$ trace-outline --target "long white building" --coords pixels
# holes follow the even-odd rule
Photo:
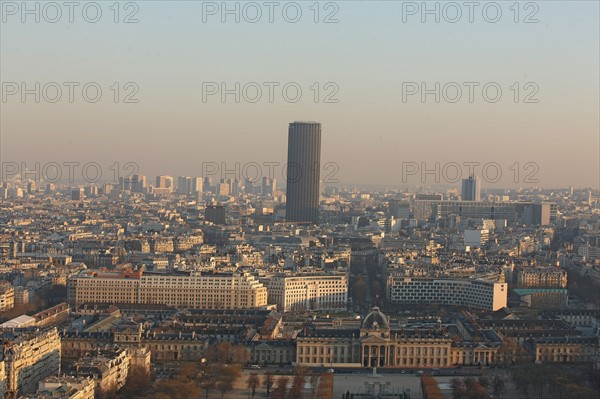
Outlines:
[[[470,307],[494,311],[507,306],[507,299],[508,285],[502,282],[468,279],[453,279],[421,277],[417,278],[411,277],[389,275],[387,283],[387,289],[388,299],[394,303],[423,304],[433,304]]]
[[[267,305],[267,288],[252,275],[246,272],[224,273],[159,274],[145,274],[140,270],[107,271],[103,270],[85,270],[70,278],[68,284],[68,298],[70,302],[77,305],[88,303],[124,303],[149,304],[206,309],[244,309],[261,307]]]
[[[268,302],[271,304],[277,304],[279,311],[285,312],[295,310],[327,310],[346,309],[348,296],[348,278],[346,274],[327,275],[315,275],[279,276],[272,277],[268,284]]]

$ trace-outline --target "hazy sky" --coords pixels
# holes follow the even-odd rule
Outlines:
[[[495,168],[482,186],[599,186],[600,171],[599,112],[599,10],[598,1],[542,1],[518,4],[518,23],[513,2],[497,2],[503,15],[494,23],[496,7],[480,1],[469,23],[469,8],[458,2],[462,16],[455,24],[456,7],[440,1],[440,23],[431,15],[421,15],[422,2],[356,1],[320,2],[319,23],[315,23],[314,2],[281,2],[274,8],[273,23],[269,22],[269,8],[260,0],[261,20],[251,24],[257,10],[240,3],[240,22],[236,24],[235,15],[221,15],[222,2],[180,1],[139,1],[134,4],[120,3],[119,23],[114,23],[114,1],[96,1],[103,13],[97,24],[83,19],[83,2],[73,12],[74,23],[69,23],[69,8],[61,6],[62,18],[51,24],[57,13],[51,6],[40,10],[40,23],[30,15],[22,15],[21,2],[2,2],[0,61],[3,96],[1,106],[1,162],[97,162],[109,178],[112,162],[135,162],[151,180],[156,174],[201,175],[203,162],[225,162],[231,170],[235,162],[286,162],[288,123],[295,120],[315,120],[323,123],[322,163],[333,162],[340,167],[334,177],[346,183],[402,184],[403,170],[417,173],[403,176],[407,185],[435,184],[435,172],[422,177],[413,166],[432,168],[440,162],[440,183],[456,174],[452,162],[496,162],[502,169],[502,179],[494,185]],[[250,85],[238,104],[233,96],[207,95],[207,88],[216,89],[223,81],[230,88],[256,81],[262,88],[262,99],[252,104],[256,92]],[[54,104],[54,85],[40,90],[40,104],[32,95],[10,94],[24,82],[31,89],[54,81],[62,87],[62,97]],[[103,95],[96,104],[84,100],[81,87],[96,81]],[[297,103],[286,101],[281,87],[293,81],[303,92]],[[440,82],[440,103],[430,93],[422,103],[421,94],[408,95],[407,89],[433,88]],[[123,103],[123,98],[137,86],[136,103]],[[78,82],[71,104],[65,82]],[[272,104],[264,82],[276,82]],[[297,3],[303,14],[298,23],[287,22],[294,19]],[[96,5],[87,7],[87,19],[94,20]],[[139,23],[122,23],[123,18],[132,13]],[[472,103],[465,82],[475,82]],[[119,82],[119,103],[114,103],[114,83]],[[324,98],[335,91],[336,104],[324,102]],[[502,89],[502,97],[494,104],[495,87]],[[488,100],[483,97],[482,87],[489,83]],[[331,13],[338,23],[322,23]],[[453,104],[457,85],[463,96]],[[315,81],[319,87],[319,102],[315,103]],[[521,172],[515,181],[515,162]],[[288,100],[294,97],[295,89],[291,86]],[[527,16],[538,23],[523,23]]]

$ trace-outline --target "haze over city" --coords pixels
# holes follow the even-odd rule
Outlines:
[[[504,175],[498,183],[484,183],[484,187],[541,187],[598,186],[599,174],[598,68],[598,2],[542,2],[536,10],[520,5],[519,24],[508,4],[501,6],[502,16],[497,23],[486,22],[480,5],[469,22],[468,9],[461,5],[462,16],[457,23],[449,22],[455,11],[448,9],[438,17],[404,9],[401,2],[339,2],[334,9],[321,6],[317,24],[309,2],[300,2],[302,16],[296,24],[284,20],[281,6],[273,10],[273,24],[268,21],[268,9],[261,5],[262,19],[252,24],[253,10],[227,14],[216,2],[216,10],[198,2],[149,2],[140,3],[137,10],[122,8],[120,18],[133,14],[138,23],[115,23],[107,4],[98,23],[87,23],[76,10],[73,24],[66,21],[67,9],[58,23],[45,22],[43,13],[40,23],[20,23],[21,12],[5,13],[0,37],[2,81],[28,84],[52,82],[80,82],[73,104],[66,99],[68,90],[63,85],[63,98],[55,103],[35,102],[31,94],[23,103],[19,93],[7,97],[2,106],[1,160],[14,162],[95,161],[106,167],[115,162],[135,162],[145,174],[198,175],[203,163],[285,162],[286,126],[290,120],[319,120],[323,125],[323,161],[339,165],[338,179],[343,183],[402,185],[402,162],[413,162],[434,169],[435,163],[498,162]],[[421,92],[403,99],[407,82],[425,83],[426,90],[455,81],[464,91],[461,100],[452,104],[442,95],[438,104],[431,93],[421,102]],[[263,97],[253,104],[243,94],[237,104],[234,94],[205,96],[205,82],[225,83],[227,90],[254,81],[262,87]],[[515,182],[509,167],[514,164],[536,163],[538,184]],[[103,90],[102,100],[92,104],[81,99],[80,88],[87,82],[97,82]],[[482,86],[493,81],[503,90],[500,101],[492,103],[482,98]],[[300,100],[294,104],[282,96],[281,89],[287,83],[296,82],[303,91]],[[432,178],[409,178],[404,186],[436,184]],[[478,82],[472,104],[464,82]],[[278,83],[271,103],[264,82]],[[114,103],[112,84],[120,83],[120,103]],[[133,92],[137,103],[123,103],[123,97]],[[514,102],[515,82],[520,84],[519,102]],[[137,90],[122,87],[128,82],[134,82]],[[523,102],[528,93],[536,103]],[[524,23],[529,14],[536,23]]]

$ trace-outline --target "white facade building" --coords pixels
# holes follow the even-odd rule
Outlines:
[[[272,304],[277,304],[279,310],[285,312],[295,310],[323,310],[346,309],[348,296],[348,278],[346,274],[328,275],[317,275],[281,276],[272,277],[268,285],[268,302]]]
[[[507,300],[508,284],[490,281],[467,279],[418,278],[390,275],[388,279],[387,294],[390,301],[394,303],[435,304],[453,306],[461,306],[478,308],[486,310],[495,311],[507,306]]]

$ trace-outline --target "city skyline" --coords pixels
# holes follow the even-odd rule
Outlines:
[[[242,399],[376,399],[491,398],[599,399],[600,393],[600,0],[502,1],[287,0],[283,1],[107,0],[94,1],[0,0],[0,346],[0,399]]]

